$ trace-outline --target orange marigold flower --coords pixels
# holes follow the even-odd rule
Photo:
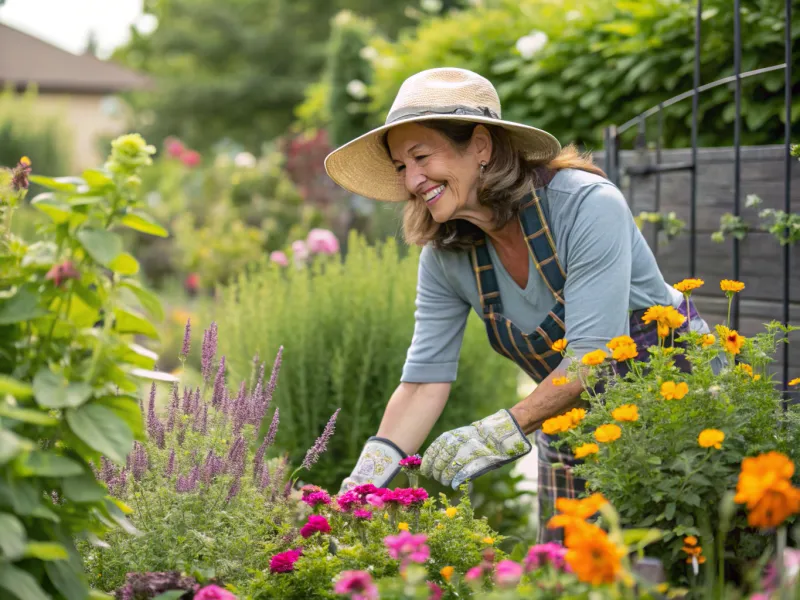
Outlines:
[[[620,421],[633,422],[639,420],[638,407],[634,404],[625,404],[627,405],[622,405],[612,411],[612,416],[615,420]]]
[[[621,559],[625,552],[611,541],[605,531],[595,526],[587,526],[577,530],[577,532],[569,537],[565,559],[579,580],[592,585],[599,585],[613,583],[617,578],[622,570]]]
[[[634,345],[635,343],[633,339],[630,336],[625,335],[619,336],[612,339],[606,344],[609,349],[613,350],[619,347],[623,346]]]
[[[716,337],[712,334],[704,334],[701,340],[701,345],[705,348],[712,346],[715,342],[716,341]]]
[[[687,546],[695,546],[699,543],[698,542],[697,538],[694,536],[686,536],[683,541],[684,545]]]
[[[724,432],[716,429],[705,429],[698,435],[698,444],[704,448],[709,448],[713,447],[716,449],[721,449],[721,445],[725,438]]]
[[[578,522],[582,522],[592,516],[604,505],[609,501],[600,493],[594,493],[588,497],[582,499],[556,498],[555,508],[561,514],[557,514],[550,519],[547,526],[552,529],[563,527],[568,528]]]
[[[761,376],[760,374],[754,374],[752,366],[748,364],[744,363],[739,363],[737,366],[738,369],[742,371],[750,377],[755,381],[760,380]]]
[[[594,443],[584,443],[576,448],[573,452],[576,459],[581,459],[585,457],[599,452],[599,446]]]
[[[445,566],[440,570],[440,574],[446,582],[450,582],[451,578],[455,571],[454,566]]]
[[[568,344],[567,339],[563,338],[556,341],[551,345],[551,349],[556,352],[563,352],[566,348]]]
[[[561,386],[566,385],[569,381],[569,379],[565,376],[561,376],[563,377],[556,377],[551,380],[552,384],[556,386]]]
[[[699,556],[702,552],[702,547],[698,546],[684,546],[682,549],[683,552],[691,556]]]
[[[602,364],[608,356],[606,352],[599,349],[588,353],[582,357],[582,364],[590,366],[596,366]]]
[[[676,383],[673,381],[669,381],[662,383],[660,390],[662,397],[667,400],[679,400],[686,396],[688,392],[688,384],[684,382]]]
[[[542,425],[542,431],[548,435],[552,435],[568,431],[574,427],[575,425],[570,417],[566,415],[560,415],[546,420]]]
[[[636,344],[627,345],[619,346],[614,349],[612,353],[612,358],[619,362],[636,359],[638,355],[638,350]]]
[[[586,414],[586,409],[580,409],[576,408],[569,411],[564,415],[569,417],[574,425],[578,424],[585,418]]]
[[[682,293],[686,293],[690,294],[694,290],[699,288],[704,285],[704,281],[701,279],[685,279],[675,284],[673,287],[677,290]]]
[[[746,504],[748,511],[748,524],[753,527],[770,528],[778,526],[788,517],[800,511],[800,489],[793,487],[791,481],[795,468],[793,463],[785,454],[772,451],[755,457],[745,458],[742,463],[734,501],[741,504]]]
[[[789,386],[795,386],[800,385],[800,378],[797,378],[790,380],[788,383]]]
[[[597,441],[601,443],[606,443],[614,441],[621,437],[621,431],[620,427],[614,424],[607,424],[599,427],[594,431],[594,436]]]
[[[741,291],[745,288],[745,284],[739,281],[733,280],[729,280],[725,279],[720,282],[720,286],[721,290],[727,293],[737,293]]]
[[[685,322],[686,318],[672,306],[663,306],[657,305],[647,309],[642,318],[645,323],[657,322],[658,328],[658,333],[659,337],[664,338],[669,335],[669,330],[678,328]]]
[[[721,342],[726,351],[735,355],[740,353],[745,340],[745,338],[739,334],[736,330],[732,330],[725,326],[717,326],[717,330],[720,336]]]

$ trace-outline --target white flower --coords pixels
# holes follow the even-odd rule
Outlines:
[[[566,13],[565,17],[566,21],[572,21],[580,19],[582,15],[579,10],[571,10]]]
[[[441,0],[421,0],[421,5],[422,9],[430,13],[438,13],[442,8],[442,4]]]
[[[362,81],[358,80],[352,80],[347,84],[346,89],[349,95],[355,99],[360,100],[366,97],[367,91],[367,87]]]
[[[359,56],[364,60],[370,62],[376,60],[379,56],[377,49],[371,46],[364,46],[359,52]]]
[[[544,32],[536,31],[520,38],[516,43],[516,49],[525,60],[530,59],[546,45],[548,38]]]
[[[235,166],[242,168],[252,168],[256,166],[256,159],[254,155],[248,152],[240,152],[235,156],[234,161]]]

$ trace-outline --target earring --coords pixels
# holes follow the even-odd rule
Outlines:
[[[486,164],[486,162],[481,162],[480,165],[480,178],[483,178],[485,170]]]

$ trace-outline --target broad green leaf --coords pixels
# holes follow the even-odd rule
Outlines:
[[[134,437],[131,429],[124,420],[109,408],[96,404],[83,405],[80,409],[67,411],[66,416],[67,423],[74,434],[90,447],[99,452],[118,464],[124,464],[127,456],[132,448]]]
[[[68,318],[71,324],[78,328],[87,328],[91,327],[100,319],[100,314],[98,310],[84,302],[80,296],[76,295],[70,300]]]
[[[108,265],[111,270],[122,275],[133,275],[139,272],[140,266],[137,260],[133,256],[128,253],[123,252],[123,253],[119,255]]]
[[[22,556],[24,552],[27,539],[25,528],[21,521],[15,516],[8,513],[0,513],[0,549],[4,558],[12,561],[16,560]]]
[[[23,382],[5,375],[0,375],[0,395],[10,395],[20,399],[26,398],[31,396],[33,392],[32,386],[28,382]]]
[[[27,572],[8,563],[0,563],[0,589],[3,589],[19,600],[51,600],[50,596],[44,592],[35,579]],[[5,597],[3,593],[0,597]]]
[[[101,171],[92,169],[86,170],[82,173],[83,180],[92,188],[100,188],[113,185],[113,180],[107,175]]]
[[[69,500],[80,503],[97,501],[105,497],[108,493],[105,487],[98,483],[91,473],[84,471],[81,475],[73,477],[65,478],[62,485],[64,496]]]
[[[91,258],[104,266],[109,267],[113,260],[119,256],[123,250],[123,242],[119,235],[106,230],[94,229],[82,229],[77,232],[77,237]]]
[[[45,451],[36,451],[28,454],[23,465],[26,475],[45,477],[69,477],[81,474],[83,469],[80,463],[74,460],[53,452]]]
[[[88,306],[94,309],[100,309],[102,306],[102,301],[96,290],[90,288],[78,281],[74,281],[72,285],[72,290],[76,296],[77,296]]]
[[[125,309],[118,309],[114,311],[116,319],[116,329],[119,334],[140,334],[155,339],[159,338],[158,332],[152,324],[146,319]]]
[[[0,479],[0,504],[10,505],[15,514],[25,516],[34,514],[41,505],[40,501],[41,497],[40,489],[28,480],[8,476],[6,479]]]
[[[65,560],[69,558],[68,552],[61,544],[54,542],[31,541],[27,543],[24,549],[24,556],[27,558],[33,558],[45,561]]]
[[[71,206],[76,207],[91,205],[100,203],[106,200],[103,196],[93,195],[75,195],[67,198],[67,201]]]
[[[658,529],[627,529],[622,531],[624,544],[629,547],[634,547],[639,550],[654,542],[658,541],[663,538],[664,532]]]
[[[54,523],[59,523],[60,519],[57,514],[50,509],[43,505],[39,504],[30,512],[30,516],[45,520],[48,520]]]
[[[114,596],[98,590],[91,589],[89,593],[88,600],[114,600],[115,598]]]
[[[0,417],[5,417],[30,424],[44,426],[56,426],[60,421],[43,411],[29,408],[24,408],[13,406],[6,404],[0,404]],[[2,438],[2,433],[0,433],[0,438]]]
[[[59,191],[63,191],[72,192],[77,191],[77,185],[62,178],[54,178],[36,175],[31,175],[28,179],[32,182],[47,188]]]
[[[38,304],[39,296],[27,286],[19,288],[13,296],[6,300],[0,301],[0,325],[10,324],[35,319],[49,314],[47,310]]]
[[[59,561],[45,562],[45,570],[54,587],[58,590],[61,595],[68,600],[86,600],[89,593],[89,587],[82,575],[79,561],[73,560],[68,561]]]
[[[124,287],[132,292],[137,298],[144,309],[148,312],[150,316],[160,322],[164,317],[164,311],[160,299],[155,294],[141,286],[138,282],[131,280],[127,280],[120,283],[120,286]]]
[[[129,228],[152,235],[165,238],[169,236],[168,232],[164,227],[159,224],[146,213],[136,211],[127,214],[121,219],[120,223]]]
[[[144,439],[144,419],[139,407],[137,399],[130,396],[121,395],[113,396],[108,395],[97,399],[93,404],[101,405],[111,410],[127,424],[133,433],[135,439]]]
[[[71,206],[65,202],[57,198],[50,192],[37,195],[31,202],[32,206],[52,219],[54,223],[59,224],[65,223],[69,220],[71,212]]]
[[[42,267],[48,267],[54,263],[56,259],[57,249],[57,245],[50,241],[41,241],[30,245],[27,249],[21,263],[23,267],[37,266]]]
[[[33,389],[36,400],[39,405],[46,408],[54,408],[77,407],[83,405],[91,396],[93,390],[87,382],[70,382],[62,376],[52,372],[47,368],[43,368],[34,376]]]
[[[21,438],[12,432],[5,429],[0,429],[0,466],[7,463],[21,452],[30,447],[24,438]]]

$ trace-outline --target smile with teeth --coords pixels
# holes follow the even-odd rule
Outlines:
[[[428,203],[438,198],[445,189],[446,185],[442,183],[442,185],[430,190],[423,195],[424,201]]]

